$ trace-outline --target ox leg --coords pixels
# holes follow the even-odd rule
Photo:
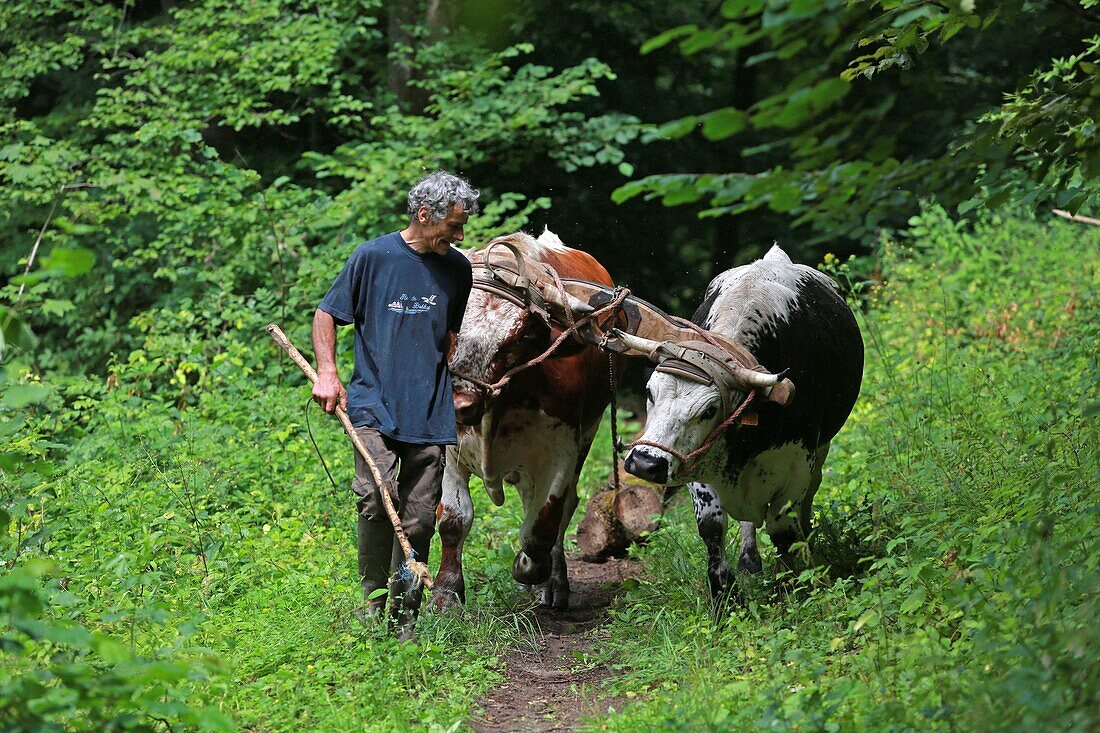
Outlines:
[[[719,612],[723,609],[731,594],[734,584],[734,573],[727,559],[725,549],[725,537],[728,525],[727,515],[721,506],[717,496],[707,485],[699,483],[689,483],[688,487],[692,497],[699,534],[705,545],[708,557],[707,572],[712,599],[715,603]]]
[[[540,605],[559,610],[567,610],[569,606],[570,590],[564,546],[565,534],[578,503],[577,482],[579,471],[565,493],[565,501],[559,526],[557,539],[551,551],[551,576],[539,589],[539,597]]]
[[[562,611],[568,610],[571,590],[569,582],[564,547],[565,535],[579,502],[577,488],[579,476],[590,449],[594,433],[588,435],[576,457],[570,479],[563,492],[564,501],[555,543],[551,551],[551,570],[550,577],[539,589],[540,605]]]
[[[791,551],[795,544],[804,541],[806,536],[803,532],[799,518],[803,513],[802,502],[795,504],[789,504],[784,507],[776,514],[768,517],[766,527],[768,533],[777,551],[781,569],[784,568],[796,574],[806,565],[803,553]]]
[[[525,481],[525,486],[516,485],[523,499],[524,519],[520,532],[520,550],[516,555],[513,565],[512,575],[519,583],[529,586],[540,586],[549,579],[552,571],[552,551],[556,542],[566,503],[563,486],[552,487],[548,492],[537,492],[538,483]]]
[[[820,445],[810,456],[809,477],[805,492],[793,492],[800,497],[778,508],[773,515],[769,512],[767,523],[767,530],[777,550],[781,565],[792,572],[796,573],[812,564],[812,557],[805,543],[798,552],[792,550],[796,543],[804,543],[809,539],[812,528],[812,503],[822,479],[822,467],[828,452],[829,443]]]
[[[760,574],[763,570],[761,558],[757,547],[756,536],[756,527],[752,522],[742,521],[740,525],[741,535],[741,547],[739,557],[739,567],[741,571],[752,574]]]
[[[474,513],[469,490],[470,473],[459,461],[456,449],[451,445],[447,449],[447,456],[441,500],[437,510],[437,523],[441,544],[441,557],[439,569],[433,584],[432,597],[435,608],[444,609],[466,601],[464,577],[462,569],[462,550],[472,524]]]
[[[513,564],[513,577],[520,583],[527,586],[547,586],[540,589],[543,601],[555,608],[566,608],[568,604],[568,582],[563,545],[565,527],[577,505],[576,485],[583,454],[568,463],[562,462],[548,466],[537,476],[517,487],[523,499],[524,520],[520,533],[520,549]]]

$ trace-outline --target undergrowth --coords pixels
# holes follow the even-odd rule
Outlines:
[[[1095,231],[1069,225],[993,217],[969,231],[929,208],[899,241],[882,241],[873,278],[857,279],[848,263],[826,262],[859,307],[868,356],[862,393],[854,413],[831,450],[817,507],[816,568],[797,577],[794,591],[783,595],[769,579],[746,584],[744,605],[716,623],[705,605],[704,554],[685,506],[645,550],[646,580],[618,600],[604,657],[622,671],[612,689],[644,700],[594,725],[601,730],[1095,730],[1100,721],[1100,663],[1094,651],[1100,639],[1096,550],[1100,469],[1096,425],[1100,314],[1097,271],[1100,239]]]
[[[815,568],[779,585],[772,573],[742,582],[742,604],[717,621],[707,598],[703,552],[687,501],[676,501],[648,546],[636,551],[646,575],[628,582],[586,663],[603,662],[616,674],[600,693],[621,695],[626,709],[588,723],[598,730],[1093,730],[1100,724],[1096,529],[1100,511],[1097,438],[1098,232],[1017,218],[989,219],[969,231],[930,208],[897,240],[884,240],[868,263],[826,263],[859,308],[868,357],[862,396],[831,451],[816,504]],[[25,380],[7,390],[0,436],[0,728],[11,730],[453,730],[467,725],[481,695],[502,679],[502,652],[534,645],[540,634],[528,597],[510,580],[521,512],[514,494],[497,510],[474,482],[475,525],[466,547],[467,607],[421,618],[418,643],[398,644],[378,625],[362,622],[355,571],[353,502],[346,490],[352,455],[335,423],[308,408],[304,378],[267,343],[261,315],[241,311],[215,340],[175,327],[171,318],[134,321],[142,348],[115,360],[104,379]],[[607,479],[606,423],[582,476],[582,501]],[[306,417],[338,483],[331,486],[310,445]],[[305,344],[307,323],[290,333]]]

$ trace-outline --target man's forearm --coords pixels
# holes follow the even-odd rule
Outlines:
[[[318,374],[333,375],[337,374],[335,357],[336,337],[336,331],[334,319],[330,314],[320,309],[316,309],[312,327],[312,339]]]

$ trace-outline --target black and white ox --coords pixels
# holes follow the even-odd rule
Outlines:
[[[610,400],[608,360],[596,347],[570,339],[539,364],[513,372],[544,353],[563,331],[561,322],[573,322],[594,310],[584,302],[567,294],[551,276],[530,279],[538,292],[519,299],[476,286],[479,273],[486,273],[486,257],[503,268],[525,259],[532,272],[546,274],[549,266],[562,278],[575,278],[614,287],[606,270],[589,254],[565,246],[548,230],[536,239],[522,232],[495,240],[483,249],[468,253],[475,270],[475,288],[471,293],[451,363],[459,443],[448,450],[437,523],[443,554],[433,590],[434,603],[443,607],[466,599],[461,552],[474,516],[468,485],[471,475],[480,476],[491,499],[498,506],[504,502],[504,480],[517,487],[524,511],[519,547],[511,573],[522,584],[538,588],[540,603],[560,610],[568,607],[570,592],[563,546],[564,534],[577,505],[577,481],[601,417]],[[546,301],[543,317],[526,306],[532,298]],[[498,393],[486,387],[497,384],[509,371],[514,374]],[[507,255],[510,247],[519,255],[514,259]]]
[[[688,486],[692,494],[699,533],[708,551],[708,580],[715,600],[725,598],[732,589],[733,573],[724,553],[727,515],[741,521],[740,569],[760,573],[761,561],[756,545],[756,526],[764,525],[785,566],[798,567],[791,547],[810,535],[813,500],[831,442],[850,414],[861,385],[864,350],[858,324],[833,280],[819,271],[792,262],[784,251],[775,246],[757,262],[723,272],[710,283],[703,303],[692,318],[694,323],[750,352],[766,370],[785,373],[797,390],[786,407],[758,398],[752,405],[758,425],[733,423],[718,434],[709,450],[689,458],[728,417],[718,389],[704,380],[691,379],[659,366],[647,383],[648,413],[644,433],[625,459],[626,471],[653,483]],[[746,385],[734,389],[732,403],[735,408],[753,388]],[[656,343],[634,340],[631,345],[650,354]]]

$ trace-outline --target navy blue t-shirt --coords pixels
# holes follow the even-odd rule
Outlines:
[[[398,231],[362,244],[355,250],[318,307],[332,316],[338,325],[354,325],[354,372],[348,386],[348,414],[354,426],[371,426],[390,437],[407,443],[444,445],[457,443],[450,373],[446,366],[447,331],[459,331],[472,283],[471,264],[460,252],[452,248],[444,255],[418,253],[405,242]]]

